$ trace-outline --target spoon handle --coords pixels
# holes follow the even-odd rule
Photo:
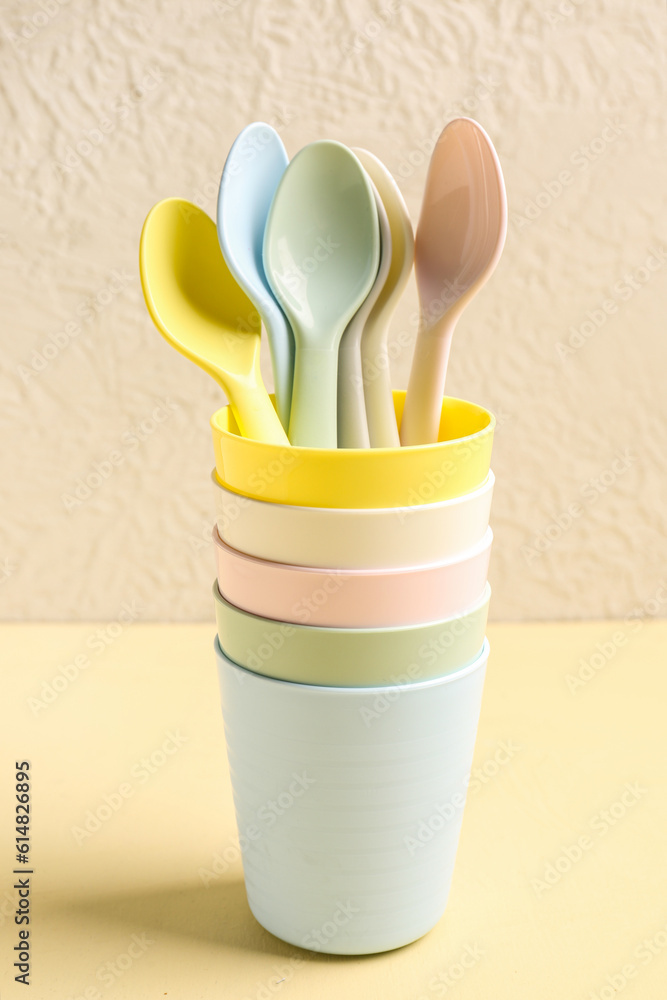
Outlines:
[[[245,383],[234,384],[227,378],[224,385],[235,418],[242,436],[267,443],[285,445],[289,446],[289,441],[266,390],[263,385],[249,385]]]
[[[445,315],[437,325],[429,329],[421,329],[417,337],[400,429],[400,441],[403,446],[436,443],[438,439],[446,372],[454,328],[458,317],[453,315]]]
[[[347,333],[355,334],[350,324],[342,339],[338,355],[338,411],[337,415],[338,437],[338,446],[344,448],[369,448],[370,442],[365,403],[359,337],[348,337]]]
[[[372,329],[372,337],[363,336],[361,346],[365,403],[370,443],[370,447],[399,447],[400,443],[392,393],[389,357],[387,342],[388,322]]]
[[[291,445],[306,447],[337,448],[337,382],[338,360],[337,350],[309,348],[296,349],[294,379],[289,434]]]
[[[276,409],[281,422],[287,432],[289,424],[293,386],[294,364],[294,336],[286,318],[276,304],[275,308],[270,310],[266,309],[264,319],[270,351],[275,389]]]

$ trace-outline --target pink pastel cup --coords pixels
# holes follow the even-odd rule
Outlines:
[[[389,569],[339,570],[335,568],[323,569],[273,562],[239,552],[223,542],[215,527],[213,534],[216,550],[219,589],[223,597],[231,604],[251,614],[284,622],[325,627],[358,628],[380,628],[424,624],[456,616],[465,612],[479,600],[485,588],[493,533],[489,527],[479,543],[454,557],[435,564]]]

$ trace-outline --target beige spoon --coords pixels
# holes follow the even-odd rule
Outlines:
[[[478,123],[468,118],[459,118],[449,123],[441,133],[431,159],[415,244],[415,268],[420,301],[421,318],[400,430],[401,445],[413,445],[437,442],[438,438],[442,398],[453,331],[461,313],[493,273],[503,249],[507,228],[507,199],[500,163],[490,139]]]

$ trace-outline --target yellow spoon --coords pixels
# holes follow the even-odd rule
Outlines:
[[[140,239],[140,276],[147,308],[160,333],[178,351],[206,371],[219,383],[229,400],[234,417],[243,436],[269,443],[289,445],[288,440],[262,381],[259,362],[261,325],[259,315],[228,269],[220,250],[215,223],[195,205],[173,197],[158,203],[147,216]]]

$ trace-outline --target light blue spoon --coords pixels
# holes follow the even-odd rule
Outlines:
[[[274,129],[267,124],[256,122],[246,127],[238,136],[231,148],[224,166],[218,195],[217,228],[219,243],[229,270],[259,313],[267,332],[272,362],[277,413],[286,432],[289,426],[294,366],[294,338],[288,320],[276,299],[267,280],[262,259],[262,250],[267,217],[276,190],[289,162],[283,143]]]
[[[325,140],[306,145],[291,161],[279,184],[267,221],[264,244],[264,262],[267,278],[288,317],[295,336],[296,349],[293,398],[289,431],[290,442],[297,446],[332,448],[337,447],[337,396],[338,348],[345,328],[370,291],[379,268],[380,238],[377,210],[372,185],[357,157],[342,143]]]

